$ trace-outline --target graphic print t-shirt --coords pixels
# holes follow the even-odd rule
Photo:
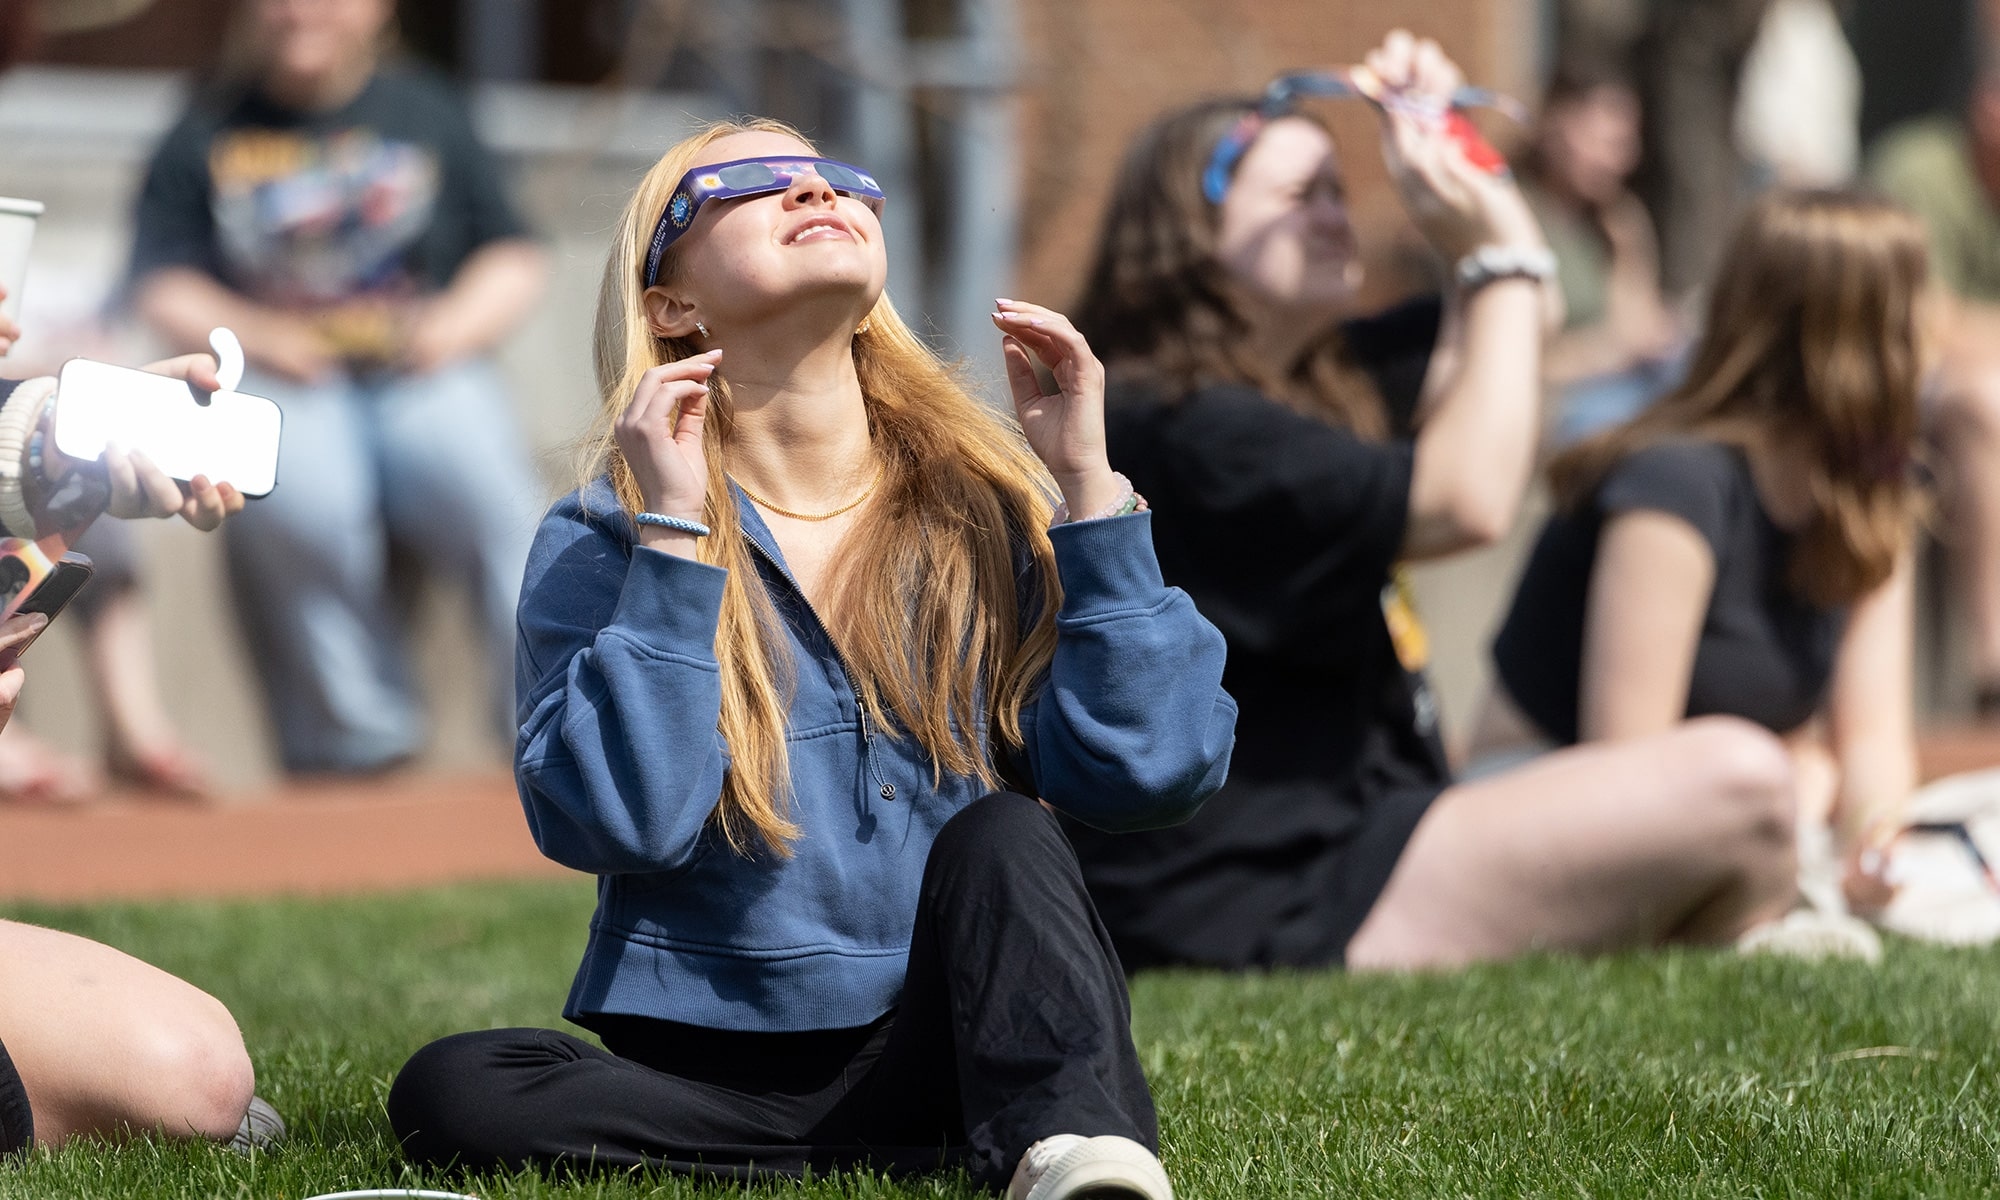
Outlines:
[[[308,113],[287,109],[253,91],[215,94],[197,100],[156,151],[139,200],[131,278],[167,267],[196,267],[258,303],[308,313],[334,342],[353,357],[375,357],[393,343],[407,303],[445,287],[468,256],[488,241],[525,235],[525,228],[506,197],[495,162],[479,142],[460,102],[441,78],[406,67],[379,71],[353,100],[338,109]]]

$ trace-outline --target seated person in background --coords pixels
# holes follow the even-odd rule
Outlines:
[[[54,1148],[77,1136],[118,1138],[147,1132],[228,1142],[240,1148],[262,1145],[283,1132],[276,1113],[253,1095],[254,1073],[235,1022],[223,1005],[190,984],[109,947],[71,934],[0,920],[0,1156],[34,1145]],[[106,458],[111,484],[109,515],[117,517],[182,517],[199,529],[211,530],[243,507],[244,497],[225,483],[180,485],[142,460]],[[213,362],[202,355],[148,367],[214,389]],[[42,615],[17,616],[0,625],[0,655],[6,655],[47,623]],[[0,727],[10,717],[25,677],[19,665],[0,671]],[[0,381],[0,406],[17,391],[14,381]],[[14,337],[10,324],[0,337]]]
[[[1868,174],[1877,187],[1917,215],[1927,229],[1933,269],[1951,298],[1943,325],[1938,370],[1928,390],[1927,431],[1937,447],[1945,539],[1959,593],[1969,612],[1972,633],[1971,666],[1978,710],[1985,718],[2000,718],[2000,67],[1989,62],[1975,84],[1962,113],[1926,116],[1887,131],[1872,149]]]
[[[1912,546],[1919,495],[1911,476],[1917,441],[1926,260],[1922,228],[1901,208],[1845,192],[1777,192],[1758,200],[1744,220],[1711,295],[1708,322],[1684,383],[1644,414],[1565,451],[1549,468],[1559,510],[1543,530],[1493,648],[1496,682],[1473,751],[1515,760],[1537,748],[1589,742],[1628,743],[1708,713],[1742,717],[1785,738],[1794,760],[1802,829],[1830,829],[1857,893],[1879,895],[1860,862],[1899,830],[1902,805],[1916,782],[1912,685]]]
[[[1444,557],[1499,540],[1514,523],[1538,444],[1546,250],[1516,186],[1469,163],[1443,124],[1425,119],[1461,81],[1435,44],[1397,32],[1367,59],[1376,75],[1411,98],[1384,108],[1383,150],[1409,210],[1456,280],[1442,324],[1407,307],[1388,318],[1358,314],[1359,257],[1330,133],[1306,115],[1256,114],[1255,102],[1217,101],[1168,114],[1140,135],[1121,170],[1080,311],[1082,329],[1108,361],[1107,435],[1112,457],[1156,507],[1155,539],[1165,579],[1186,589],[1229,642],[1224,685],[1242,706],[1229,781],[1187,825],[1125,835],[1070,827],[1093,895],[1126,965],[1430,967],[1550,950],[1727,940],[1788,907],[1795,891],[1789,766],[1777,739],[1746,722],[1714,718],[1633,742],[1576,749],[1489,780],[1453,785],[1438,737],[1436,707],[1423,683],[1421,636],[1398,589],[1398,562]],[[1231,170],[1216,170],[1229,145],[1247,140]]]
[[[368,771],[395,765],[420,749],[423,731],[399,609],[386,583],[391,544],[468,591],[488,661],[494,726],[510,730],[513,610],[542,495],[489,354],[525,315],[540,289],[544,260],[505,197],[497,169],[444,81],[378,60],[394,13],[390,0],[243,0],[255,60],[252,76],[201,94],[156,152],[139,200],[132,272],[138,309],[171,342],[203,346],[213,325],[234,327],[252,364],[242,389],[276,400],[286,423],[279,487],[226,532],[236,604],[276,730],[283,764],[292,771]]]
[[[1577,62],[1559,68],[1545,95],[1531,153],[1522,170],[1522,190],[1557,258],[1557,279],[1565,304],[1565,326],[1544,348],[1543,375],[1554,402],[1553,439],[1559,446],[1636,414],[1672,384],[1681,334],[1661,295],[1657,241],[1649,214],[1626,184],[1639,161],[1640,114],[1637,93],[1618,73]]]

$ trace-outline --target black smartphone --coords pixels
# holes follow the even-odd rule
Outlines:
[[[53,570],[24,600],[17,611],[22,614],[38,612],[45,614],[52,622],[90,579],[95,568],[88,556],[70,550],[54,564]],[[21,657],[47,627],[46,623],[42,629],[29,636],[28,640],[0,653],[0,669],[9,668]]]

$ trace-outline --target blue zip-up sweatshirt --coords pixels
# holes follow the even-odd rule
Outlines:
[[[633,1014],[731,1030],[794,1031],[866,1025],[894,1006],[901,991],[924,861],[942,824],[987,791],[976,779],[947,775],[940,786],[913,736],[888,737],[863,721],[841,658],[786,569],[770,532],[743,496],[735,499],[797,667],[787,735],[798,838],[792,858],[734,853],[711,823],[729,760],[718,730],[720,674],[714,648],[726,570],[642,547],[606,480],[560,500],[543,521],[531,553],[519,609],[517,783],[535,841],[552,860],[599,875],[598,909],[564,1015]],[[1026,771],[1042,799],[1082,821],[1113,831],[1184,821],[1222,784],[1233,739],[1235,704],[1221,688],[1224,642],[1183,593],[1162,583],[1147,514],[1064,525],[1050,532],[1064,594],[1050,679],[1023,714]]]

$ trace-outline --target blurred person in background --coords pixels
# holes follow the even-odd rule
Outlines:
[[[1559,508],[1540,535],[1494,645],[1495,685],[1477,727],[1469,776],[1561,746],[1646,738],[1708,713],[1742,717],[1785,739],[1794,763],[1803,846],[1813,908],[1787,923],[1874,950],[1874,934],[1843,916],[1887,898],[1874,864],[1897,832],[1915,779],[1912,554],[1920,492],[1913,480],[1927,339],[1926,252],[1922,227],[1902,208],[1848,191],[1785,191],[1768,194],[1746,214],[1712,289],[1705,334],[1692,356],[1688,379],[1644,414],[1562,452],[1549,469]]]
[[[237,330],[252,366],[241,387],[279,402],[286,428],[277,489],[227,532],[234,598],[289,771],[364,772],[393,766],[417,752],[423,732],[400,611],[387,583],[391,545],[469,592],[489,666],[494,719],[510,729],[513,610],[541,495],[491,354],[535,303],[546,269],[459,101],[441,79],[386,58],[392,44],[392,0],[245,0],[240,63],[197,98],[155,153],[139,201],[131,276],[138,310],[175,345],[199,346],[217,324]]]
[[[254,1093],[254,1070],[235,1020],[221,1003],[191,984],[99,942],[14,921],[0,921],[0,1158],[36,1146],[56,1148],[76,1137],[122,1138],[145,1133],[220,1141],[244,1152],[268,1146],[286,1132],[278,1113]],[[107,473],[106,513],[113,518],[179,517],[206,532],[244,510],[245,497],[225,482],[176,482],[142,459],[108,454],[94,469]],[[33,39],[37,15],[71,30],[130,15],[144,4],[44,1],[39,14],[21,0],[0,0],[0,71],[11,65]],[[39,614],[16,615],[0,624],[0,730],[8,725],[26,677],[15,654],[49,619]],[[0,423],[31,422],[54,391],[55,379],[0,380]],[[210,357],[195,355],[146,368],[212,390],[219,386]],[[11,349],[21,329],[0,316],[0,355]],[[7,473],[7,486],[20,487],[21,467]]]
[[[1370,316],[1357,310],[1361,262],[1333,142],[1323,123],[1298,113],[1260,118],[1255,101],[1214,101],[1164,116],[1138,138],[1121,170],[1080,311],[1081,327],[1108,364],[1107,434],[1114,459],[1156,506],[1155,539],[1165,579],[1187,590],[1229,642],[1224,685],[1242,706],[1229,781],[1187,825],[1115,835],[1071,825],[1092,893],[1126,965],[1433,967],[1549,950],[1601,950],[1675,940],[1724,942],[1785,911],[1794,891],[1789,763],[1777,739],[1743,721],[1712,717],[1648,739],[1572,750],[1486,780],[1453,785],[1425,682],[1422,632],[1402,596],[1398,564],[1453,555],[1497,541],[1514,524],[1535,458],[1550,257],[1528,206],[1509,177],[1473,166],[1436,113],[1461,80],[1436,44],[1396,33],[1366,63],[1409,102],[1383,105],[1384,154],[1413,219],[1451,270],[1448,296]],[[1203,183],[1235,144],[1243,147],[1218,196]]]
[[[78,1136],[119,1138],[148,1133],[221,1141],[246,1150],[282,1135],[283,1123],[267,1103],[253,1096],[254,1072],[235,1021],[222,1003],[185,981],[100,943],[51,929],[0,919],[0,1156],[33,1146],[56,1147]],[[106,456],[111,486],[108,513],[116,517],[182,517],[198,529],[211,530],[244,507],[244,497],[226,484],[179,484],[140,459]],[[192,356],[146,368],[215,389],[213,360]],[[46,616],[14,615],[0,626],[0,655],[18,647],[47,624]],[[8,723],[26,676],[11,662],[0,673],[0,729]],[[43,405],[48,391],[0,379],[0,407],[11,401]],[[0,318],[0,338],[13,336]]]
[[[1661,295],[1657,239],[1644,205],[1627,187],[1639,159],[1641,118],[1637,93],[1616,69],[1579,61],[1560,66],[1546,91],[1529,158],[1522,171],[1522,190],[1556,257],[1566,323],[1544,349],[1543,375],[1554,400],[1553,440],[1561,445],[1636,414],[1672,384],[1682,332]]]
[[[1662,282],[1668,296],[1677,302],[1708,279],[1751,184],[1749,166],[1735,137],[1742,73],[1774,0],[1558,0],[1558,60],[1587,59],[1628,64],[1641,101],[1644,149],[1637,185],[1660,233]]]
[[[105,769],[114,781],[136,786],[144,796],[192,797],[208,790],[207,769],[178,733],[159,684],[151,629],[141,588],[139,547],[126,527],[105,521],[92,527],[76,548],[92,558],[95,573],[70,610],[80,634],[92,694],[103,723]],[[104,779],[91,763],[59,750],[33,734],[22,721],[0,728],[0,803],[74,805],[102,794]],[[0,0],[0,64],[18,60],[38,35],[90,30],[130,19],[148,8],[151,0],[59,0],[36,7],[23,0]],[[12,350],[17,331],[0,333],[0,357]]]
[[[1868,174],[1879,187],[1920,217],[1928,233],[1933,270],[1950,295],[1943,331],[1941,359],[1928,396],[1930,433],[1938,452],[1945,535],[1959,589],[1970,612],[1976,708],[1984,719],[2000,718],[2000,66],[1989,60],[1961,112],[1926,116],[1890,129],[1871,150]]]

